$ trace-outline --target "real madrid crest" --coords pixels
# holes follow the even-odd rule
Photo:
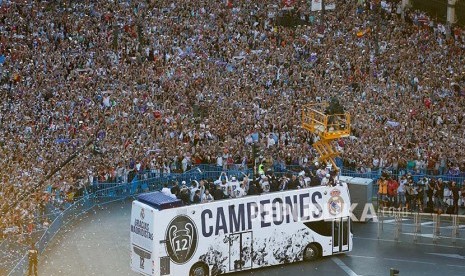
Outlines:
[[[344,201],[340,195],[341,194],[340,190],[336,189],[333,189],[330,193],[330,198],[328,202],[328,210],[331,215],[335,216],[341,214],[343,210],[344,206]]]

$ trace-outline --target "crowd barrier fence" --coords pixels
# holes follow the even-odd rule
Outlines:
[[[399,242],[406,242],[419,243],[430,242],[437,243],[441,242],[441,245],[446,245],[461,248],[465,245],[465,231],[462,224],[465,223],[465,215],[456,215],[429,213],[401,211],[394,209],[389,209],[385,208],[378,212],[377,221],[377,238],[392,240]]]

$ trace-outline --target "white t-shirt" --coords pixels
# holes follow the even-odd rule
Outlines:
[[[170,189],[166,187],[164,187],[161,191],[162,193],[173,198],[176,198],[176,195],[172,194]]]
[[[267,148],[271,147],[275,145],[275,141],[272,137],[268,137],[268,142],[267,140],[268,143]]]
[[[227,182],[228,187],[230,192],[231,197],[235,197],[236,193],[235,195],[235,191],[239,186],[240,188],[240,183],[237,181],[229,181],[231,182]]]
[[[110,107],[111,105],[110,101],[110,97],[109,96],[105,96],[104,98],[103,96],[103,103],[105,107]]]
[[[270,185],[268,181],[269,180],[261,180],[260,183],[262,189],[264,193],[266,193],[270,192]]]
[[[302,180],[304,180],[304,185],[305,187],[309,187],[310,186],[311,178],[310,177],[306,177]]]
[[[219,185],[223,192],[225,196],[226,196],[230,195],[228,193],[228,188],[229,186],[227,182],[225,183],[221,182]]]
[[[374,167],[378,167],[380,163],[380,160],[376,158],[374,158],[372,163]]]
[[[220,156],[218,156],[217,159],[217,166],[218,166],[222,167],[223,165],[223,158]]]
[[[162,193],[166,195],[170,195],[171,193],[170,189],[166,187],[164,187],[161,191]]]
[[[190,201],[193,202],[194,196],[196,191],[200,189],[196,187],[192,187],[190,190]]]
[[[201,201],[204,202],[210,202],[214,200],[213,196],[210,194],[206,195],[208,194],[204,194],[202,197]]]
[[[404,180],[402,180],[399,182],[399,186],[397,190],[398,193],[405,193],[405,183],[408,181]]]
[[[323,178],[327,173],[327,171],[322,169],[318,169],[316,173],[320,178]]]
[[[183,171],[186,171],[187,169],[188,161],[186,157],[184,157],[181,163],[182,163],[182,167]]]
[[[324,186],[328,185],[329,181],[329,178],[325,177],[324,177],[321,182],[321,186]]]
[[[245,196],[246,194],[243,188],[239,186],[231,193],[233,193],[235,198],[239,198]]]

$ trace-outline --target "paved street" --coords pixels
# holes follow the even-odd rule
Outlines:
[[[446,221],[440,231],[443,236],[435,245],[432,236],[433,226],[429,221],[422,222],[421,235],[417,236],[417,243],[413,242],[414,225],[412,219],[406,218],[402,221],[402,232],[399,236],[399,241],[395,241],[395,236],[396,223],[393,218],[385,218],[380,239],[378,239],[378,224],[373,222],[364,224],[354,224],[353,228],[354,236],[354,250],[348,254],[325,258],[313,263],[301,263],[230,274],[238,276],[255,275],[260,276],[287,275],[348,275],[352,276],[363,275],[389,275],[389,268],[396,268],[400,270],[400,275],[463,275],[465,268],[465,253],[464,240],[459,239],[454,242],[446,237],[452,229]],[[129,263],[129,238],[130,202],[111,204],[110,205],[91,213],[60,233],[40,258],[39,272],[43,275],[137,275],[130,270]],[[465,238],[465,222],[461,222],[460,231],[460,237]]]

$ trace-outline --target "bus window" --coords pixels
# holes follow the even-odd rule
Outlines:
[[[332,236],[332,221],[327,221],[322,220],[318,221],[310,222],[305,223],[306,226],[312,230],[320,235],[325,236]]]

